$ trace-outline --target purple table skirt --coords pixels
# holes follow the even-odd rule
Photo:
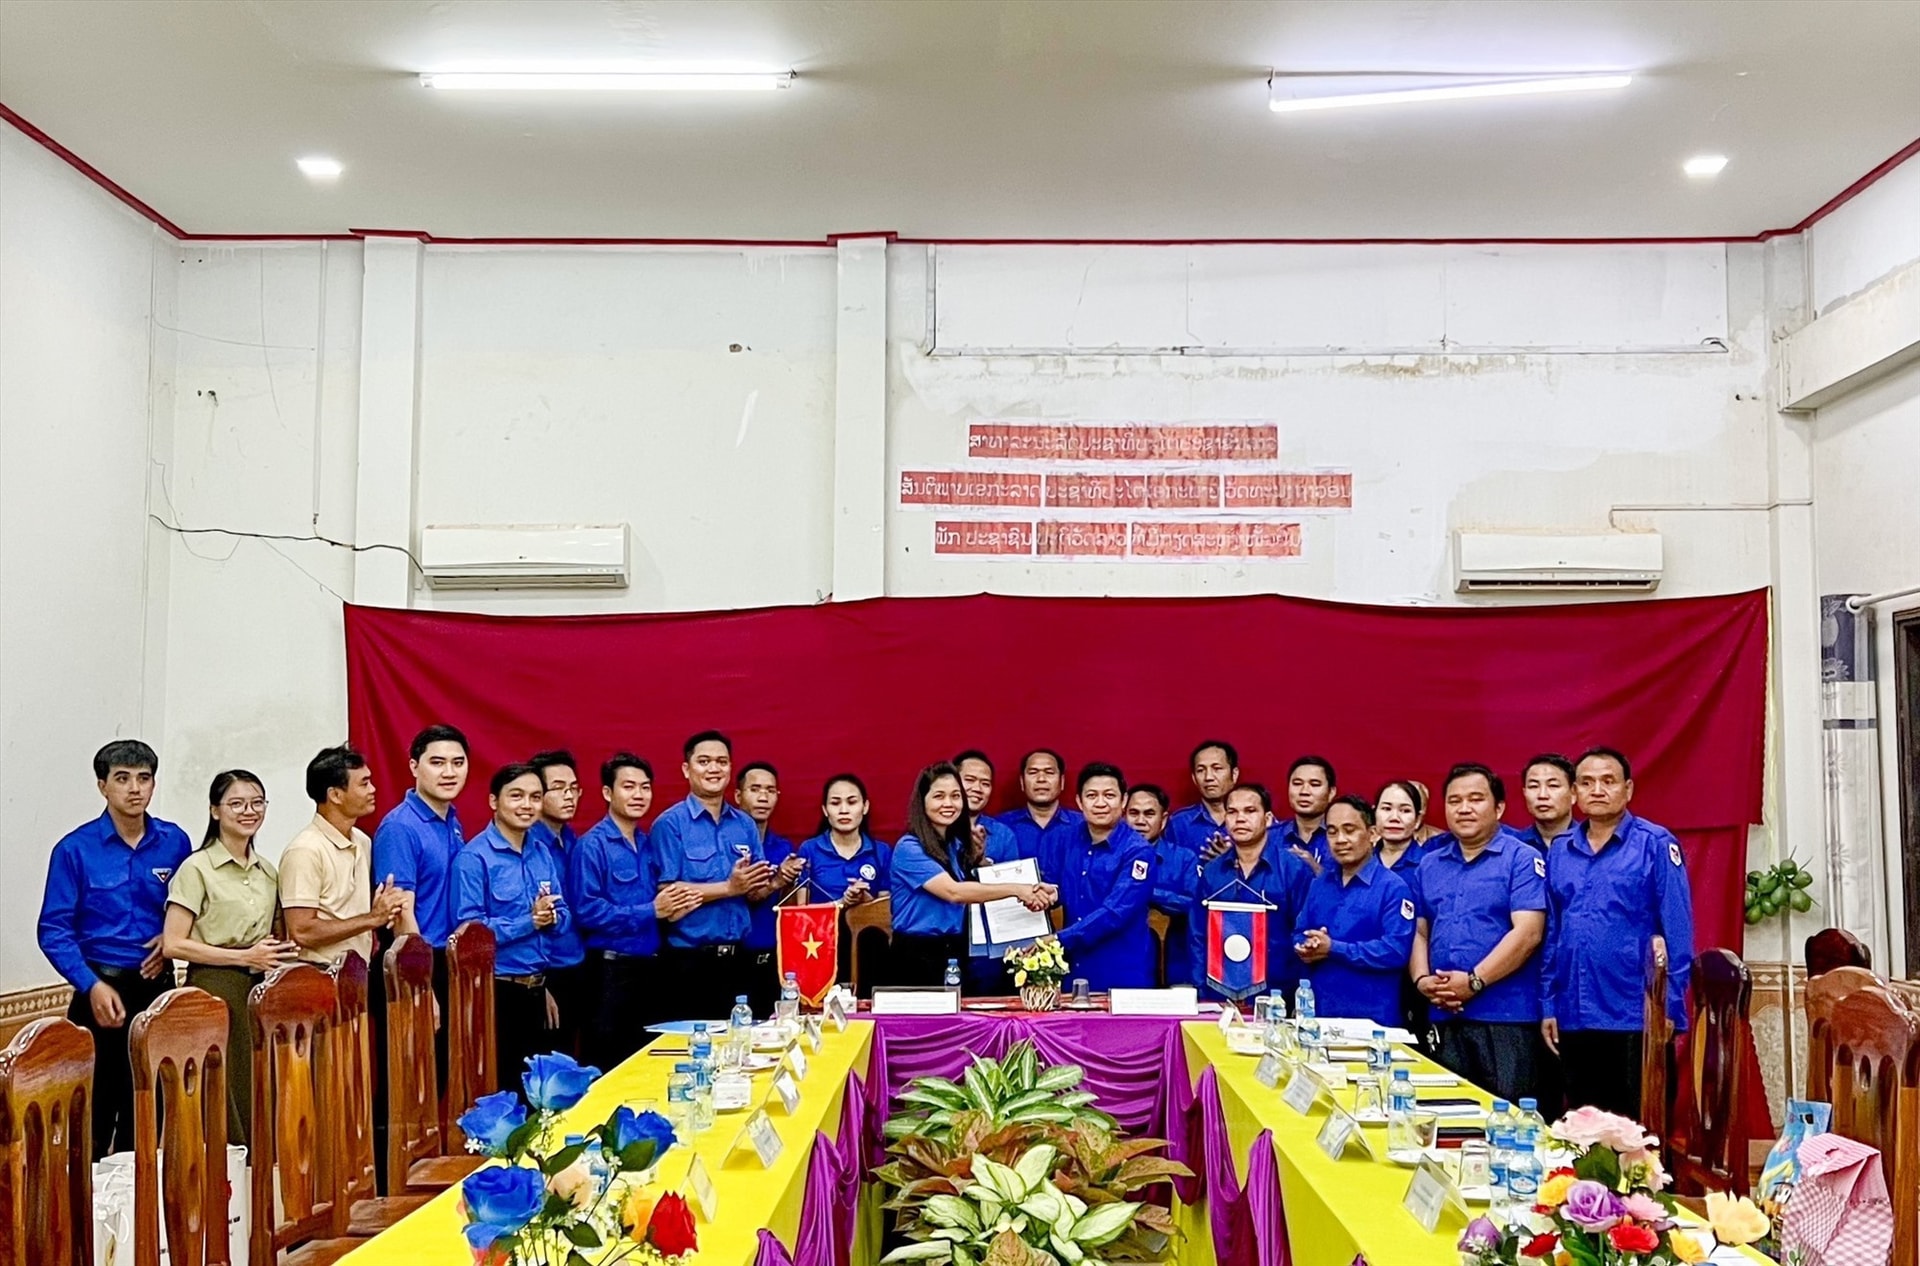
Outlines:
[[[1271,1133],[1263,1132],[1252,1145],[1243,1185],[1237,1178],[1213,1069],[1204,1069],[1196,1088],[1190,1077],[1178,1018],[1073,1014],[967,1014],[963,1016],[877,1016],[868,1077],[854,1077],[845,1097],[837,1140],[817,1133],[808,1168],[800,1226],[793,1254],[770,1231],[761,1231],[755,1266],[850,1266],[859,1195],[870,1166],[880,1164],[884,1146],[880,1133],[894,1097],[916,1076],[958,1077],[976,1054],[999,1058],[1019,1040],[1030,1037],[1045,1062],[1078,1064],[1087,1072],[1083,1085],[1129,1132],[1168,1139],[1168,1155],[1195,1170],[1195,1177],[1174,1184],[1182,1202],[1193,1205],[1204,1195],[1218,1266],[1291,1266]]]

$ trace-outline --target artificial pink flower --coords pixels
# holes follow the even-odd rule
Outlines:
[[[1638,1186],[1643,1186],[1653,1192],[1664,1190],[1672,1180],[1662,1166],[1657,1140],[1653,1140],[1647,1147],[1624,1152],[1620,1156],[1622,1174],[1633,1175]],[[1637,1166],[1643,1171],[1639,1175],[1632,1174]]]
[[[1584,1105],[1564,1116],[1551,1128],[1554,1134],[1580,1149],[1602,1144],[1617,1152],[1639,1151],[1653,1146],[1658,1142],[1641,1125],[1627,1118]]]
[[[1636,1192],[1625,1197],[1623,1201],[1628,1216],[1634,1219],[1658,1228],[1671,1224],[1671,1219],[1666,1209],[1650,1196],[1643,1193]]]

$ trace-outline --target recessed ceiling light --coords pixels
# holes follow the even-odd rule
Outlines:
[[[1585,75],[1548,78],[1515,79],[1320,97],[1270,97],[1270,109],[1277,113],[1292,113],[1350,107],[1594,91],[1623,88],[1633,82],[1630,75]]]
[[[337,159],[321,156],[310,156],[297,159],[297,166],[302,173],[313,179],[335,179],[343,172],[343,166]]]
[[[789,87],[794,77],[793,71],[764,72],[704,71],[611,72],[605,71],[562,72],[469,71],[465,72],[427,72],[418,76],[423,86],[440,90],[525,91],[765,91]]]
[[[1727,156],[1718,154],[1709,154],[1692,157],[1684,162],[1683,171],[1690,177],[1703,178],[1716,176],[1725,168],[1729,161]]]

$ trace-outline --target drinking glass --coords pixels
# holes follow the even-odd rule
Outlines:
[[[1437,1144],[1439,1117],[1435,1112],[1416,1111],[1408,1115],[1410,1139],[1412,1146],[1424,1152],[1433,1149]]]
[[[1078,1006],[1087,1006],[1090,1001],[1090,985],[1087,978],[1074,978],[1072,985],[1072,1002]]]
[[[1482,1139],[1469,1139],[1462,1142],[1458,1152],[1458,1185],[1463,1189],[1489,1186],[1490,1181],[1490,1154],[1487,1142]]]
[[[1370,1116],[1384,1115],[1384,1100],[1379,1083],[1375,1078],[1363,1077],[1355,1080],[1354,1115],[1363,1119]]]

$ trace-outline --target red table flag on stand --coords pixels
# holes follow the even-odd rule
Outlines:
[[[801,999],[810,1007],[819,1007],[836,981],[838,972],[838,903],[817,904],[783,904],[776,909],[777,929],[776,941],[778,968],[783,977],[789,972],[795,975]]]

